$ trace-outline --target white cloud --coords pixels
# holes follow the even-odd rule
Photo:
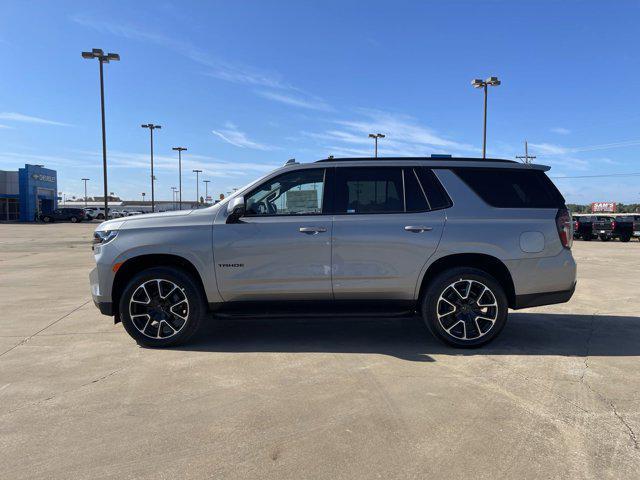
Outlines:
[[[567,135],[571,133],[571,132],[569,129],[561,127],[556,127],[551,129],[551,132],[556,133],[562,135]]]
[[[31,116],[19,113],[13,112],[0,112],[0,120],[39,124],[61,126],[72,126],[66,123],[45,119],[40,117]]]
[[[256,93],[262,97],[288,105],[303,108],[322,111],[333,111],[332,107],[321,100],[317,99],[307,99],[283,93],[270,91],[257,91]]]
[[[207,52],[187,41],[180,40],[164,35],[145,30],[129,24],[116,24],[97,20],[81,15],[75,15],[70,20],[83,26],[102,32],[130,39],[153,43],[173,51],[207,68],[204,74],[210,77],[234,83],[258,87],[262,87],[295,93],[295,96],[266,91],[258,91],[254,93],[269,99],[293,106],[327,111],[331,109],[327,104],[285,81],[279,73],[258,68],[237,62],[232,62],[212,56]]]
[[[14,128],[7,125],[0,124],[0,129],[11,129]]]
[[[212,130],[212,133],[228,143],[240,148],[247,148],[266,151],[276,149],[277,147],[259,143],[249,139],[245,133],[241,131],[231,122],[227,122],[224,129]]]
[[[529,145],[537,154],[544,155],[564,155],[568,154],[571,150],[565,147],[553,144],[545,143],[529,143]]]
[[[363,155],[370,156],[373,152],[373,141],[367,137],[369,133],[380,132],[387,136],[379,141],[379,156],[424,156],[434,153],[447,153],[461,155],[475,154],[480,150],[471,145],[458,142],[451,140],[420,124],[416,119],[411,116],[366,109],[359,109],[360,118],[352,120],[336,120],[332,122],[342,128],[332,128],[320,133],[301,132],[306,136],[325,142],[330,154],[337,155]]]

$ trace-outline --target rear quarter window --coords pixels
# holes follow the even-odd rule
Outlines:
[[[545,173],[539,170],[480,168],[458,168],[453,171],[480,197],[491,206],[499,208],[559,208],[564,206],[565,202],[563,197]]]

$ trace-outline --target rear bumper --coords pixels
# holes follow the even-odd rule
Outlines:
[[[530,294],[517,295],[515,299],[515,304],[512,309],[520,309],[553,304],[564,303],[570,300],[574,293],[576,285],[576,282],[569,290],[550,292],[546,292]]]

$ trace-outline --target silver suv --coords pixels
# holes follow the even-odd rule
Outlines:
[[[186,342],[207,317],[214,315],[356,314],[363,315],[420,314],[433,334],[445,343],[459,347],[477,347],[495,338],[505,325],[508,310],[564,302],[571,298],[576,284],[576,265],[571,255],[572,223],[563,198],[544,172],[550,168],[501,160],[435,158],[329,159],[307,164],[289,163],[213,206],[204,209],[127,217],[104,222],[95,230],[94,251],[97,267],[89,274],[93,298],[101,313],[115,317],[139,344],[157,347]]]

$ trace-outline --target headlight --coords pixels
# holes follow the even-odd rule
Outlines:
[[[98,230],[94,232],[94,235],[92,244],[92,248],[98,245],[103,245],[111,241],[117,237],[118,231],[116,230]]]

